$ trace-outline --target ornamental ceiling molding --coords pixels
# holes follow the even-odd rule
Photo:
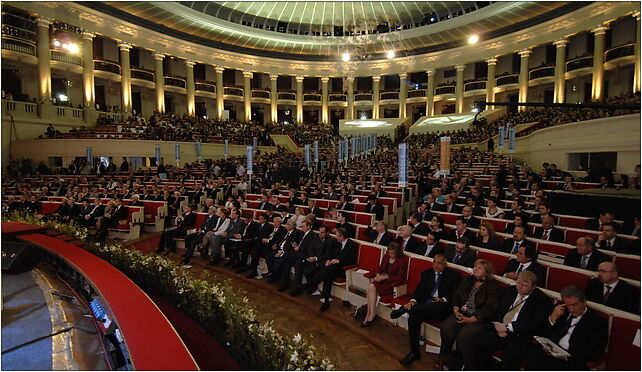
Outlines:
[[[461,57],[472,55],[476,57],[464,63],[471,63],[546,43],[584,31],[589,30],[597,24],[605,23],[639,9],[639,2],[618,2],[594,3],[563,16],[524,30],[469,46],[465,46],[427,54],[396,58],[390,61],[384,60],[340,62],[319,62],[295,61],[253,56],[211,48],[176,38],[165,36],[157,32],[90,9],[76,3],[63,3],[62,8],[53,5],[58,3],[50,3],[43,7],[43,3],[15,2],[16,6],[40,15],[66,22],[113,39],[125,41],[142,48],[183,58],[189,57],[199,62],[229,68],[269,74],[274,73],[288,75],[290,71],[297,70],[306,71],[307,76],[318,76],[325,75],[341,77],[346,75],[363,76],[372,76],[372,71],[386,69],[386,74],[420,71],[430,68],[435,70],[446,68],[462,63]]]

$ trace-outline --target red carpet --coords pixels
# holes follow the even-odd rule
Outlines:
[[[151,236],[150,237],[141,239],[130,244],[137,249],[146,254],[153,252],[157,249],[160,242],[161,234]]]

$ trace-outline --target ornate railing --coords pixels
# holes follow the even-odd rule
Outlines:
[[[347,100],[347,95],[345,94],[340,93],[336,93],[334,94],[329,94],[329,98],[328,96],[329,101],[336,102],[346,102]]]
[[[8,24],[2,24],[2,35],[9,36],[13,38],[16,38],[35,43],[37,41],[37,37],[35,32],[31,31],[18,27]]]
[[[623,45],[617,46],[610,49],[605,52],[605,61],[610,61],[619,58],[629,56],[633,56],[635,52],[635,44],[625,44]]]
[[[204,91],[214,93],[216,93],[216,86],[214,82],[201,81],[197,81],[195,84],[195,90],[198,91]]]
[[[399,92],[395,91],[391,91],[393,92],[384,92],[380,94],[380,99],[383,100],[395,99],[399,99]]]
[[[235,87],[230,87],[226,86],[225,88],[224,86],[224,93],[225,95],[242,96],[244,95],[243,90],[243,88]]]
[[[591,56],[587,56],[585,57],[581,57],[570,60],[566,62],[566,70],[567,72],[582,68],[591,67],[593,66],[593,57]]]
[[[469,82],[464,84],[464,91],[467,92],[467,91],[480,90],[486,89],[486,81],[482,80],[478,80],[478,81]]]
[[[449,85],[451,86],[441,86],[436,88],[435,91],[435,95],[452,94],[456,93],[455,92],[455,86]]]
[[[496,86],[501,86],[511,84],[517,84],[519,80],[519,74],[510,74],[512,75],[507,75],[496,78]]]
[[[116,74],[120,74],[121,73],[121,69],[119,64],[115,62],[106,60],[94,60],[94,69],[96,70],[108,72]]]
[[[28,42],[6,37],[3,36],[2,39],[1,48],[3,49],[31,55],[36,56],[36,46]]]
[[[320,102],[321,100],[321,94],[314,93],[310,93],[308,94],[304,94],[303,96],[303,100],[306,101],[316,101]]]
[[[296,95],[295,93],[283,92],[279,92],[277,97],[278,97],[279,100],[296,100]]]
[[[153,82],[155,81],[155,73],[154,71],[138,68],[131,68],[131,78],[134,78],[148,81]]]
[[[356,101],[372,101],[373,97],[373,94],[371,93],[357,93],[359,94],[355,94],[354,99]]]
[[[410,98],[422,97],[426,97],[426,89],[412,89],[414,90],[409,90],[408,93],[407,97]]]
[[[173,86],[177,87],[186,88],[186,83],[184,78],[176,77],[164,76],[164,79],[165,85],[169,86]]]
[[[555,74],[555,67],[553,66],[544,66],[546,67],[542,67],[536,68],[534,69],[529,72],[529,80],[546,77],[554,76]]]
[[[78,66],[82,66],[82,60],[80,56],[74,55],[67,53],[59,52],[61,51],[52,50],[51,53],[51,60],[78,65]]]

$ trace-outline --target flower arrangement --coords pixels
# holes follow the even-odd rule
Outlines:
[[[20,213],[19,211],[15,211],[7,215],[2,215],[2,222],[14,221],[15,222],[21,222],[46,227],[61,233],[65,235],[70,236],[78,240],[83,241],[87,238],[88,233],[88,229],[82,226],[75,224],[62,222],[55,220],[38,219],[34,214]]]
[[[89,246],[90,250],[120,270],[140,286],[160,294],[186,313],[212,334],[220,340],[224,340],[229,351],[244,369],[261,370],[331,370],[335,367],[322,351],[318,350],[299,333],[291,338],[281,335],[273,328],[273,322],[258,322],[255,308],[249,304],[249,299],[227,280],[223,281],[205,272],[205,279],[196,278],[193,274],[166,257],[145,254],[138,250],[117,244]],[[43,221],[31,216],[12,214],[2,221],[17,221],[48,227],[70,236],[84,239],[87,235],[87,229],[79,226],[52,221]]]

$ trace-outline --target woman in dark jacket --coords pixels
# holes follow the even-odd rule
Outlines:
[[[472,275],[463,280],[453,297],[453,313],[444,322],[441,328],[441,341],[440,360],[451,370],[460,368],[462,360],[465,365],[473,365],[471,361],[474,353],[472,349],[476,338],[482,333],[499,306],[500,294],[500,287],[494,279],[493,267],[491,262],[483,259],[477,259],[474,264]],[[452,346],[457,340],[457,350],[455,356],[451,358]]]

